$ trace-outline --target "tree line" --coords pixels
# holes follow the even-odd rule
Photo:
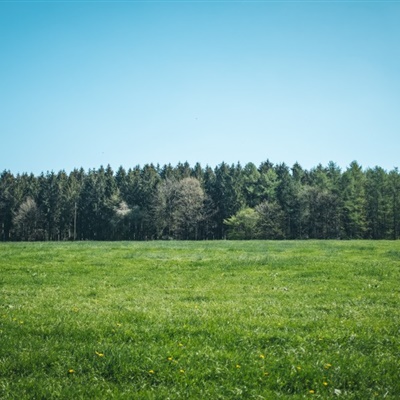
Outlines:
[[[174,239],[191,240],[238,239],[398,239],[400,232],[400,175],[397,167],[389,172],[379,167],[364,169],[355,161],[343,172],[333,161],[326,166],[319,165],[309,170],[304,169],[297,163],[290,167],[283,163],[275,165],[268,160],[257,166],[251,162],[245,165],[222,163],[214,168],[208,166],[204,168],[198,163],[192,167],[186,162],[174,166],[170,164],[162,166],[149,164],[128,169],[121,167],[115,172],[110,166],[87,170],[75,169],[68,174],[64,171],[43,173],[38,176],[26,173],[14,175],[5,169],[0,176],[0,237],[2,241],[65,240],[145,240]]]

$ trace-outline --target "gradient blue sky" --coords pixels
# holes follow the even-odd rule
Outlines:
[[[159,164],[185,162],[214,166],[222,162],[259,163],[268,159],[274,163],[285,162],[290,165],[297,161],[306,169],[333,161],[344,169],[355,159],[365,168],[378,165],[388,170],[400,166],[400,2],[326,1],[139,1],[0,1],[0,171],[7,169],[14,173],[70,170],[77,166],[87,169],[109,164],[115,169],[122,165],[127,168],[148,163]]]

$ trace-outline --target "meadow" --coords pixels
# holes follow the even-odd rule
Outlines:
[[[106,242],[22,243],[0,244],[0,399],[7,399],[330,399],[400,399],[400,241],[242,241],[180,242]]]

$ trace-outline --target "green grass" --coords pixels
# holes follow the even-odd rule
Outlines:
[[[266,399],[289,398],[400,399],[400,242],[372,241],[346,242],[330,241],[274,242],[262,241],[234,242],[214,242],[24,243],[0,244],[0,399]]]

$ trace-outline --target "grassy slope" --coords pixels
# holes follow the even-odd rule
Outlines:
[[[251,242],[46,243],[0,244],[0,399],[90,398],[189,399],[337,398],[356,399],[382,398],[400,399],[400,307],[400,242],[336,242],[326,241],[294,242]]]

